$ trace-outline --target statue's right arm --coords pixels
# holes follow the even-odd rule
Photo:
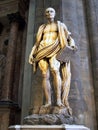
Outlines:
[[[34,58],[34,54],[36,51],[38,47],[42,37],[43,31],[45,27],[45,24],[43,24],[39,27],[36,37],[36,42],[33,47],[29,56],[29,63],[32,64],[34,63],[34,59],[32,58]]]
[[[33,47],[29,56],[29,63],[32,64],[33,64],[33,56],[36,49],[36,43]]]

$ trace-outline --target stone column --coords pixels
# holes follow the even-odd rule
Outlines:
[[[21,76],[22,66],[23,63],[24,65],[24,61],[22,60],[24,60],[22,56],[23,50],[24,52],[25,45],[25,41],[23,41],[24,39],[23,38],[24,34],[23,34],[25,30],[24,31],[25,27],[24,29],[25,25],[25,22],[23,18],[19,15],[18,17],[19,17],[18,21],[19,25],[19,29],[18,33],[17,44],[15,48],[16,48],[15,55],[15,61],[14,72],[14,76],[13,80],[14,84],[13,85],[12,94],[10,95],[12,95],[11,99],[15,102],[19,104],[20,100],[18,99],[19,93],[18,93],[20,88],[18,87],[20,87],[19,84]],[[20,94],[21,96],[22,91]],[[25,37],[26,39],[26,36]]]
[[[73,110],[73,115],[75,115],[77,117],[80,124],[83,124],[89,127],[93,130],[95,130],[95,126],[96,122],[94,116],[95,118],[95,112],[94,99],[93,86],[92,79],[91,66],[90,55],[89,46],[89,42],[87,32],[87,26],[85,18],[86,18],[85,6],[84,5],[87,5],[88,7],[89,0],[87,4],[84,4],[84,1],[82,0],[62,0],[62,18],[65,23],[70,31],[72,32],[72,37],[73,37],[75,41],[77,46],[78,46],[78,50],[75,55],[73,55],[71,62],[72,81],[71,85],[71,89],[69,97],[69,100]],[[90,30],[89,32],[91,32]]]
[[[1,125],[0,123],[0,128],[4,130],[8,129],[9,124],[14,124],[16,121],[16,117],[17,119],[18,111],[16,110],[19,110],[18,104],[17,104],[12,101],[12,97],[14,82],[13,83],[14,76],[15,64],[16,50],[18,34],[19,24],[19,14],[17,13],[12,14],[8,15],[8,17],[10,21],[10,34],[9,38],[8,49],[6,59],[4,79],[2,89],[2,97],[0,101],[0,119]]]
[[[87,27],[88,33],[90,47],[91,57],[91,62],[92,72],[93,78],[94,92],[93,92],[95,95],[95,99],[96,111],[96,115],[95,119],[97,120],[97,130],[98,128],[98,1],[96,0],[85,0],[86,17],[88,28]]]
[[[76,44],[78,47],[78,51],[72,56],[71,63],[71,70],[72,76],[71,89],[69,97],[69,100],[73,111],[73,115],[74,115],[78,118],[80,125],[83,121],[82,122],[83,114],[83,96],[82,98],[83,91],[81,81],[81,76],[80,71],[81,73],[80,62],[79,45],[80,36],[79,35],[78,21],[77,19],[76,4],[77,0],[72,1],[70,0],[68,1],[62,0],[62,18],[64,23],[65,21],[66,26],[67,26],[69,31],[71,31],[73,39],[74,39]]]
[[[28,115],[30,106],[30,101],[31,99],[29,98],[33,98],[31,96],[32,88],[31,90],[32,84],[32,72],[33,74],[32,68],[30,64],[28,62],[29,55],[34,42],[34,38],[33,40],[34,34],[34,30],[35,14],[35,0],[30,0],[29,12],[28,16],[28,20],[27,35],[26,45],[25,58],[24,71],[23,84],[23,88],[22,103],[22,107],[21,122],[22,122],[24,117]]]
[[[19,14],[16,13],[8,15],[9,21],[10,19],[11,27],[9,41],[8,51],[7,54],[5,72],[4,83],[2,93],[2,100],[7,101],[11,100],[11,96],[13,84],[13,78],[15,62],[16,48],[17,42],[18,30],[19,26],[18,19],[18,15]]]

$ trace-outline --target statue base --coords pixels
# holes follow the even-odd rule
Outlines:
[[[81,125],[68,125],[64,124],[62,125],[32,125],[34,126],[30,125],[19,125],[11,126],[10,125],[9,130],[48,130],[46,129],[51,130],[90,130],[90,129]]]
[[[48,107],[42,106],[41,107],[37,109],[38,108],[34,108],[30,110],[30,115],[24,118],[23,123],[23,124],[30,125],[54,125],[69,124],[76,124],[75,118],[73,116],[72,118],[71,111],[71,107],[70,110],[65,107],[52,106]]]
[[[63,114],[40,114],[42,115],[36,114],[35,114],[25,117],[23,123],[27,125],[54,125],[69,124],[74,124],[75,123],[75,119],[71,116]]]

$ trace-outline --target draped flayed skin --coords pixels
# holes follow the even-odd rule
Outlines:
[[[52,44],[48,46],[47,46],[40,50],[36,52],[36,54],[34,56],[34,61],[37,62],[42,59],[46,57],[47,58],[51,57],[56,54],[60,51],[60,46],[58,38],[57,38],[55,42]]]
[[[47,46],[42,48],[43,49],[37,50],[35,51],[34,56],[34,61],[37,62],[42,59],[46,57],[47,58],[54,56],[56,54],[62,49],[67,46],[67,38],[68,32],[67,31],[65,32],[61,22],[59,21],[57,21],[58,31],[59,32],[58,35],[59,33],[58,37],[53,44]],[[36,45],[39,47],[43,32],[46,25],[44,24],[42,25],[41,25],[38,31],[37,35],[37,39],[35,40],[37,40]]]

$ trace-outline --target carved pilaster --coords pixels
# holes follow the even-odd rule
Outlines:
[[[11,25],[10,32],[9,44],[8,48],[7,57],[6,63],[5,72],[4,84],[2,92],[2,100],[9,100],[11,99],[11,95],[13,87],[13,77],[14,79],[13,75],[14,77],[13,73],[14,75],[15,62],[16,48],[17,44],[18,32],[19,27],[20,27],[22,26],[23,28],[22,24],[21,20],[22,21],[20,16],[19,13],[15,13],[13,14],[8,15],[9,20],[10,20]]]
[[[1,100],[2,88],[2,84],[3,76],[2,72],[4,72],[5,65],[6,61],[6,58],[4,54],[0,53],[0,98]]]
[[[14,13],[7,15],[9,19],[10,25],[10,33],[9,40],[6,59],[5,70],[4,79],[2,89],[2,95],[0,103],[0,109],[1,113],[0,116],[0,120],[1,124],[5,124],[2,126],[0,126],[0,128],[5,129],[7,129],[10,123],[11,124],[15,124],[15,122],[16,122],[20,123],[19,122],[20,117],[17,118],[18,114],[15,114],[19,112],[19,116],[20,114],[20,110],[17,103],[14,102],[17,100],[13,100],[12,95],[13,97],[13,91],[16,96],[15,99],[17,99],[17,93],[18,93],[17,91],[19,86],[14,84],[16,84],[15,78],[19,79],[19,74],[17,74],[18,72],[17,73],[16,71],[18,67],[19,67],[19,56],[17,56],[18,52],[20,53],[21,44],[20,46],[19,45],[19,43],[21,43],[21,41],[19,42],[18,40],[20,36],[22,38],[19,34],[21,34],[18,32],[23,32],[19,30],[24,28],[24,24],[25,26],[24,21],[18,12],[16,13]],[[16,66],[16,62],[17,64],[18,66]],[[18,46],[19,47],[19,51],[18,48]],[[16,61],[17,59],[18,63]],[[16,74],[14,73],[16,72]]]
[[[8,14],[9,21],[11,25],[10,30],[10,36],[8,49],[7,56],[5,71],[4,83],[2,91],[2,99],[7,100],[11,99],[11,95],[14,95],[12,94],[13,90],[15,73],[15,69],[16,55],[17,46],[18,32],[19,30],[24,28],[25,23],[23,19],[18,12],[16,13]]]
[[[19,91],[21,95],[21,91],[19,90],[20,86],[19,84],[22,76],[21,75],[22,67],[22,63],[24,63],[24,59],[22,59],[23,47],[24,46],[25,48],[25,44],[23,43],[26,43],[22,41],[23,39],[23,31],[19,31],[17,43],[16,50],[15,62],[14,77],[14,82],[12,96],[12,100],[18,103],[20,102],[19,97],[18,99],[19,93]]]

